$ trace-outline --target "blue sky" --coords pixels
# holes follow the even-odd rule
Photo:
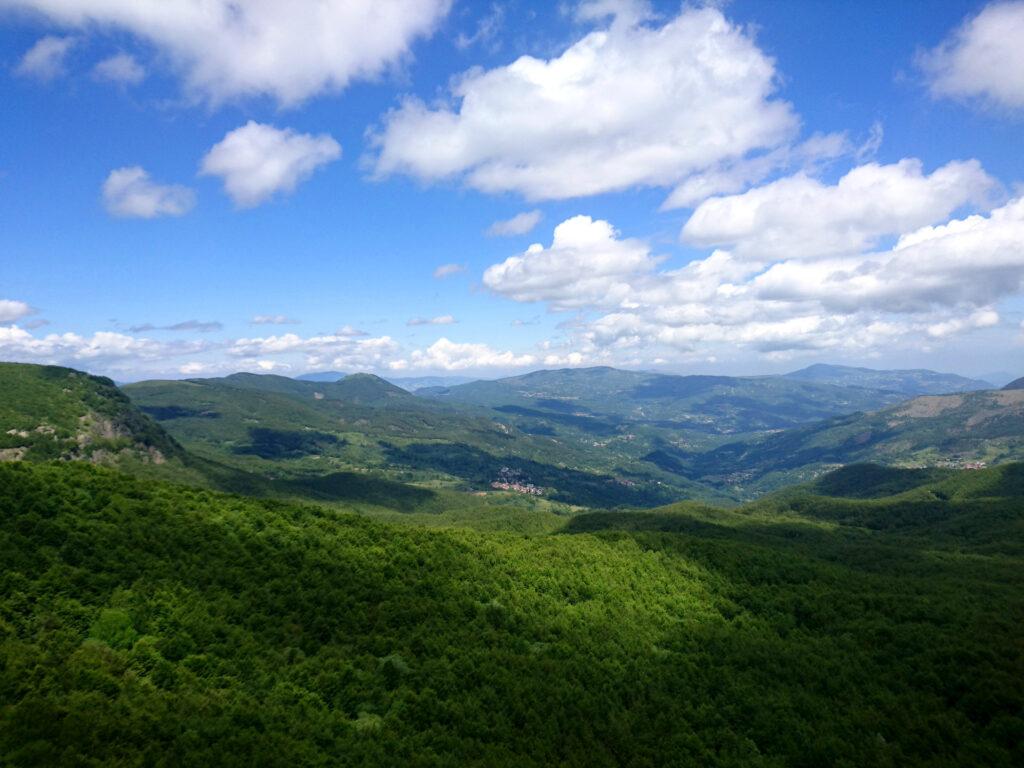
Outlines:
[[[255,2],[232,14],[225,4],[180,0],[172,14],[151,0],[0,0],[0,358],[71,365],[123,379],[255,371],[370,370],[393,376],[449,373],[489,377],[539,367],[603,364],[684,372],[765,373],[821,362],[947,369],[971,374],[1023,370],[1024,136],[1024,2],[732,2],[709,5],[612,1],[574,3],[397,1],[385,12],[368,0],[321,4],[319,19],[301,3],[289,13]]]

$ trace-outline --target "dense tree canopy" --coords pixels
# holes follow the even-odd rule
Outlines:
[[[967,533],[951,544],[918,519],[893,531],[804,514],[796,497],[734,512],[689,505],[658,512],[582,514],[529,535],[446,526],[436,530],[377,522],[326,508],[247,499],[141,480],[90,465],[0,465],[0,762],[12,765],[453,765],[1012,766],[1023,761],[1024,597],[1020,549],[1014,542],[972,537],[970,499],[951,516]],[[1019,525],[1020,504],[1004,501],[1001,523],[1004,540]],[[886,502],[819,499],[820,503],[876,510]]]

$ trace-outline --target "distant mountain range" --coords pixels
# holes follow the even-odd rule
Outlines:
[[[386,380],[411,392],[417,392],[422,389],[436,387],[450,387],[468,383],[478,380],[471,377],[457,376],[425,376],[421,377],[385,377]]]
[[[259,488],[261,493],[335,499],[358,480],[364,498],[396,498],[407,485],[479,492],[533,488],[554,501],[593,507],[652,506],[678,499],[741,500],[796,482],[807,481],[834,467],[859,462],[931,467],[999,463],[1024,458],[1024,379],[1001,390],[975,388],[984,382],[928,371],[883,371],[820,365],[778,377],[680,376],[606,368],[548,370],[491,381],[474,381],[411,391],[371,374],[351,374],[334,381],[312,381],[242,372],[221,378],[140,382],[118,389],[108,380],[61,368],[8,364],[0,366],[0,459],[79,459],[119,465],[131,463],[228,490]],[[950,394],[911,395],[945,388]]]
[[[444,402],[478,405],[515,417],[529,431],[534,428],[548,429],[558,425],[610,430],[625,422],[638,426],[716,435],[745,433],[788,428],[845,413],[877,409],[906,399],[901,391],[810,381],[778,376],[740,377],[698,375],[685,376],[626,371],[604,367],[542,371],[491,381],[478,381],[457,386],[422,389],[417,394]]]
[[[443,387],[454,386],[474,381],[472,377],[454,376],[425,376],[421,377],[382,377],[387,381],[409,392],[415,392],[420,389],[431,387]],[[337,382],[350,374],[338,371],[326,371],[302,374],[294,378],[299,381],[316,382]]]
[[[866,368],[819,364],[783,375],[788,379],[892,391],[911,396],[933,394],[945,394],[996,388],[993,384],[982,380],[966,378],[955,374],[939,373],[924,369],[902,370],[877,370]]]

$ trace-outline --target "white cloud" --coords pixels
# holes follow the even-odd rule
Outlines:
[[[227,193],[238,207],[251,207],[261,204],[278,192],[291,192],[321,166],[341,157],[341,146],[329,135],[298,134],[294,131],[249,121],[246,125],[229,132],[222,141],[213,146],[201,162],[201,174],[221,177]]]
[[[1013,2],[992,2],[977,15],[969,19],[938,47],[922,55],[918,62],[928,77],[932,94],[939,97],[976,98],[992,104],[1013,109],[1024,108],[1024,47],[1021,43],[1024,38],[1024,2],[1017,0]]]
[[[103,60],[96,64],[93,70],[94,75],[99,79],[127,85],[139,84],[146,76],[145,70],[131,54],[119,53]]]
[[[998,313],[991,309],[984,309],[962,318],[956,318],[932,324],[927,327],[927,333],[933,337],[944,337],[971,329],[992,327],[998,324],[1000,320]]]
[[[215,0],[36,0],[2,0],[6,7],[39,12],[57,24],[90,32],[125,31],[156,47],[182,76],[188,94],[216,103],[238,96],[269,95],[283,105],[293,105],[319,93],[340,91],[353,80],[376,77],[408,55],[410,44],[418,37],[429,35],[450,7],[450,0],[297,0],[291,2]]]
[[[927,226],[902,236],[891,250],[809,264],[790,262],[776,264],[752,283],[760,296],[767,299],[789,301],[813,300],[838,311],[850,311],[856,308],[874,308],[892,312],[922,312],[934,307],[988,307],[998,301],[1019,293],[1024,285],[1024,198],[1019,198],[993,211],[989,216],[973,215],[936,226]]]
[[[535,247],[485,271],[485,286],[519,302],[545,301],[551,310],[581,310],[575,321],[565,326],[567,349],[593,361],[609,357],[648,360],[683,355],[704,356],[722,349],[750,348],[772,357],[802,350],[874,352],[924,344],[999,325],[998,303],[1024,292],[1024,201],[1021,197],[985,215],[974,215],[908,231],[890,249],[847,253],[814,259],[782,252],[761,264],[720,249],[679,269],[658,270],[658,261],[641,241],[623,239],[606,223],[578,217],[558,226],[552,248]],[[568,238],[574,245],[569,249],[558,229],[569,223],[594,237]],[[853,225],[845,218],[834,225],[844,232]],[[602,278],[600,264],[611,265]]]
[[[212,367],[210,364],[196,361],[192,361],[179,366],[178,371],[181,375],[192,376],[210,371]]]
[[[789,258],[815,258],[859,251],[873,246],[880,237],[899,233],[943,219],[967,202],[982,202],[997,184],[976,161],[952,162],[925,176],[919,160],[905,159],[891,166],[871,163],[854,168],[831,186],[802,174],[784,178],[735,196],[712,198],[698,206],[681,231],[682,240],[697,246],[728,246],[736,256],[764,263]]]
[[[404,370],[408,368],[451,371],[487,368],[513,368],[534,365],[537,359],[534,355],[518,354],[508,351],[496,351],[486,344],[480,343],[455,343],[446,338],[442,338],[425,349],[413,351],[407,360],[397,361],[390,366],[393,370]]]
[[[534,229],[544,216],[539,209],[520,213],[509,219],[494,222],[486,232],[491,236],[514,236],[527,234]]]
[[[462,264],[450,263],[449,264],[439,265],[434,271],[432,276],[436,279],[443,279],[466,271],[466,265]]]
[[[308,337],[302,337],[296,334],[289,333],[276,336],[237,339],[228,346],[227,353],[236,358],[264,359],[277,355],[303,355],[308,368],[380,369],[396,357],[400,349],[400,345],[388,336],[363,338],[345,333]]]
[[[31,306],[24,302],[6,299],[0,299],[0,324],[6,324],[13,323],[29,315],[33,314],[34,311]]]
[[[527,251],[488,268],[483,275],[483,284],[491,290],[518,301],[549,301],[556,310],[589,306],[614,306],[623,301],[630,292],[629,276],[652,269],[657,261],[650,256],[647,245],[637,240],[620,240],[611,224],[585,216],[576,216],[561,223],[554,230],[552,245],[546,249],[540,244],[531,245]]]
[[[286,371],[291,369],[291,366],[286,363],[283,363],[271,360],[256,360],[256,366],[260,372],[269,373],[277,371]]]
[[[524,56],[502,68],[466,71],[452,83],[452,104],[433,108],[412,97],[387,116],[375,140],[377,174],[408,173],[424,180],[462,177],[469,186],[491,193],[516,191],[531,199],[556,199],[619,190],[639,185],[674,186],[690,175],[790,141],[799,123],[788,103],[772,98],[777,78],[774,65],[743,30],[727,21],[717,8],[685,8],[661,27],[644,24],[620,2],[614,6],[590,7],[589,19],[618,12],[610,26],[590,33],[550,61]]]
[[[130,166],[116,169],[111,172],[102,187],[102,195],[106,209],[112,215],[122,217],[151,218],[162,216],[181,216],[191,210],[195,203],[195,194],[191,189],[180,185],[162,185],[152,181],[147,172],[139,166]]]
[[[406,324],[408,326],[435,325],[449,325],[454,324],[458,321],[451,315],[443,315],[430,318],[423,318],[419,317],[408,320]]]
[[[305,337],[290,333],[217,342],[190,339],[168,342],[115,332],[99,332],[88,335],[73,333],[55,333],[38,336],[17,325],[0,325],[0,359],[15,361],[65,365],[131,379],[156,376],[222,375],[241,370],[261,372],[287,372],[293,370],[359,370],[396,371],[410,369],[427,370],[515,369],[532,365],[540,359],[534,355],[495,350],[483,343],[455,343],[443,338],[426,348],[407,350],[389,336],[369,337],[353,329],[343,329],[335,334]],[[174,363],[174,358],[184,358],[184,362]]]
[[[65,73],[65,60],[70,50],[76,42],[74,37],[45,36],[37,41],[24,55],[15,70],[17,74],[42,80],[51,80]]]
[[[87,363],[91,365],[120,360],[160,360],[177,355],[193,354],[208,348],[206,344],[194,341],[171,343],[164,343],[113,332],[97,332],[88,337],[74,333],[52,334],[37,336],[18,326],[0,326],[0,358],[14,361],[65,364]]]
[[[279,314],[262,314],[251,317],[250,324],[255,325],[285,325],[298,324],[300,321],[285,315]]]
[[[771,174],[780,170],[796,167],[806,174],[814,175],[821,166],[846,155],[871,155],[880,139],[878,126],[874,126],[865,144],[855,148],[845,135],[836,133],[818,134],[795,146],[786,145],[763,154],[723,162],[705,171],[691,175],[675,188],[661,206],[662,211],[690,207],[714,195],[731,194],[745,190],[750,184],[761,182]]]

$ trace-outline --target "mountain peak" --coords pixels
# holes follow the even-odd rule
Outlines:
[[[373,374],[367,373],[354,373],[331,385],[331,396],[360,405],[379,406],[405,399],[412,399],[416,396],[403,389]]]

